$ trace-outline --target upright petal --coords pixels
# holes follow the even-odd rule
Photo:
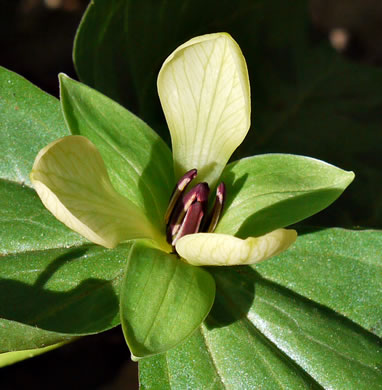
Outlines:
[[[244,240],[236,237],[224,234],[208,233],[200,233],[188,235],[181,238],[176,245],[176,249],[179,255],[190,264],[200,266],[206,265],[217,266],[225,266],[249,264],[253,264],[267,259],[280,253],[288,248],[297,238],[296,230],[278,229],[261,237],[250,237]]]
[[[237,43],[227,33],[216,33],[193,38],[175,50],[165,61],[158,76],[158,92],[171,134],[175,171],[176,177],[180,177],[187,171],[194,168],[198,169],[197,182],[206,181],[213,187],[230,157],[246,136],[250,125],[250,91],[248,74],[245,60]]]
[[[91,241],[104,247],[111,248],[124,240],[136,238],[154,238],[153,230],[139,209],[130,201],[116,192],[112,186],[105,166],[101,156],[97,149],[87,138],[80,136],[68,136],[53,142],[41,150],[37,156],[30,176],[33,184],[44,205],[58,219],[72,229]]]

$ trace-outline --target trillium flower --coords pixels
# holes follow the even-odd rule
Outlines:
[[[173,154],[161,138],[141,120],[104,95],[64,75],[60,75],[62,112],[72,135],[54,141],[39,152],[33,165],[31,179],[43,203],[57,219],[95,244],[110,248],[127,241],[115,250],[128,248],[129,258],[123,259],[124,275],[119,278],[120,310],[122,328],[134,360],[169,350],[188,338],[206,318],[214,302],[216,287],[212,273],[216,270],[193,266],[254,264],[286,250],[296,240],[297,232],[283,228],[310,216],[326,207],[336,199],[353,179],[354,174],[307,157],[273,154],[245,158],[226,165],[232,154],[244,139],[250,126],[250,91],[247,67],[239,46],[228,34],[220,33],[196,37],[177,48],[165,61],[158,76],[158,92],[171,135]]]
[[[264,260],[285,250],[297,239],[295,230],[277,229],[260,236],[240,238],[230,234],[232,229],[227,223],[219,224],[219,219],[224,219],[224,215],[230,215],[233,223],[239,224],[232,215],[243,216],[243,212],[230,193],[226,193],[224,185],[219,180],[231,155],[244,139],[250,127],[250,90],[248,73],[245,60],[237,43],[226,32],[195,37],[177,48],[165,61],[160,71],[157,84],[159,96],[171,135],[173,155],[173,166],[168,166],[169,173],[173,168],[178,181],[166,211],[157,203],[158,217],[151,218],[152,211],[117,192],[113,186],[100,153],[91,141],[80,135],[68,136],[53,142],[40,151],[35,161],[31,174],[31,179],[43,203],[60,221],[92,242],[111,249],[124,240],[148,239],[159,249],[168,253],[175,251],[183,261],[193,265],[229,265],[252,264]],[[160,188],[143,188],[143,192],[150,192],[154,204],[164,195],[156,193]],[[209,191],[215,188],[217,194],[214,207],[209,207]],[[225,196],[230,200],[224,209]]]

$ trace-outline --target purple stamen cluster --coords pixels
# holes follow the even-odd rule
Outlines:
[[[212,232],[215,230],[223,209],[225,197],[225,187],[224,183],[220,183],[217,189],[215,202],[212,211],[207,218],[208,200],[210,190],[208,184],[205,182],[198,184],[188,192],[185,192],[188,185],[197,175],[197,169],[192,169],[186,173],[177,183],[171,197],[165,216],[167,241],[174,247],[178,239],[186,235],[201,232]]]

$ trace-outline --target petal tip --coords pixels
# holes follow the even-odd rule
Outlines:
[[[207,181],[213,188],[227,162],[236,148],[242,143],[250,127],[250,89],[248,71],[244,56],[239,46],[227,32],[204,35],[192,38],[174,50],[164,62],[158,75],[157,83],[158,93],[170,132],[173,151],[175,173],[180,176],[184,172],[195,167],[199,170],[199,181]]]
[[[111,183],[101,155],[93,143],[85,137],[76,135],[64,137],[49,144],[39,152],[35,160],[30,176],[35,189],[45,207],[59,220],[71,229],[93,242],[107,248],[114,248],[118,243],[129,239],[140,238],[148,238],[152,236],[152,231],[151,227],[141,211],[127,199],[118,194],[114,189]]]

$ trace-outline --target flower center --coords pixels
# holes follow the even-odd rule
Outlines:
[[[210,213],[208,215],[208,199],[210,190],[208,184],[204,182],[198,184],[186,193],[186,188],[197,175],[197,169],[192,169],[184,174],[184,176],[178,181],[172,194],[170,200],[165,216],[167,241],[175,248],[176,241],[186,235],[201,232],[207,232],[211,233],[215,230],[223,209],[225,197],[225,186],[223,182],[217,187],[215,203]]]

